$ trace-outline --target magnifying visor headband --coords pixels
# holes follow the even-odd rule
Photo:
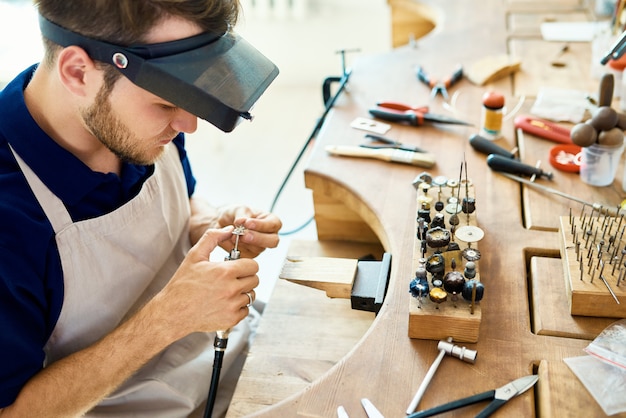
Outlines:
[[[90,38],[68,30],[39,15],[39,22],[42,36],[64,47],[75,45],[83,48],[92,59],[111,64],[134,84],[187,111],[209,122],[225,132],[231,132],[242,119],[253,119],[249,111],[278,74],[278,68],[267,58],[242,38],[232,31],[221,34],[207,32],[187,38],[163,43],[121,46]]]

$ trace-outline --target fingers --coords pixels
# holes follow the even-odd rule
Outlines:
[[[206,293],[201,297],[197,299],[197,307],[203,311],[201,315],[207,315],[208,324],[218,321],[224,326],[229,328],[235,325],[247,316],[249,306],[256,298],[255,288],[259,285],[258,264],[253,259],[241,259],[232,261],[212,263],[217,268],[225,273],[216,279],[212,280],[205,275],[201,280],[206,287]],[[194,291],[198,291],[197,287]]]
[[[242,257],[250,258],[254,258],[267,248],[277,248],[279,241],[278,231],[282,228],[282,223],[278,217],[271,213],[252,209],[246,206],[233,205],[220,208],[218,217],[220,225],[226,225],[243,226],[246,230],[245,234],[239,237],[239,249]],[[231,251],[237,238],[231,237],[230,242],[219,244],[227,251]]]
[[[211,253],[220,243],[229,240],[232,236],[232,232],[235,227],[231,225],[220,229],[210,229],[206,230],[200,239],[192,248],[189,252],[189,256],[195,261],[208,260]]]
[[[244,249],[252,253],[258,254],[267,248],[277,248],[279,241],[278,232],[282,226],[282,223],[278,217],[269,213],[261,213],[258,217],[238,218],[235,221],[235,225],[243,225],[246,229],[246,233],[240,237],[240,243],[243,244]]]
[[[263,213],[254,214],[250,216],[239,217],[234,220],[234,225],[243,225],[246,229],[269,234],[274,234],[278,232],[282,226],[282,223],[276,215],[266,212],[261,212]]]

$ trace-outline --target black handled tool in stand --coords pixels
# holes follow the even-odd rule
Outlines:
[[[553,176],[553,173],[544,171],[540,168],[525,164],[519,161],[496,154],[490,154],[487,158],[487,163],[490,168],[496,171],[519,175],[530,176],[533,180],[537,177],[544,177],[551,180]]]
[[[216,331],[216,336],[214,342],[214,348],[215,354],[211,382],[204,414],[204,418],[211,418],[212,416],[214,405],[216,400],[219,383],[219,379],[221,371],[224,354],[227,346],[230,329],[225,330],[220,330]],[[229,255],[225,257],[225,261],[240,259],[240,252],[238,249],[239,237],[245,233],[245,228],[242,226],[237,226],[232,232],[236,237],[235,244]]]

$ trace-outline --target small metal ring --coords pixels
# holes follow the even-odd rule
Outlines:
[[[246,292],[245,294],[247,295],[249,299],[249,303],[245,306],[247,307],[250,307],[253,303],[253,298],[250,292]]]

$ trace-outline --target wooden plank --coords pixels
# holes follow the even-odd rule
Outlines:
[[[560,58],[565,63],[565,67],[555,67],[551,65],[552,57],[555,57],[565,43],[559,42],[546,42],[541,39],[522,39],[510,38],[509,43],[509,48],[512,56],[521,60],[522,64],[522,70],[514,74],[515,95],[536,98],[541,90],[546,87],[565,89],[574,89],[589,92],[593,94],[598,91],[598,80],[591,78],[591,44],[582,42],[576,43],[569,43],[569,51]]]
[[[317,232],[318,238],[323,241],[330,241],[347,240],[368,243],[375,243],[379,240],[370,225],[366,224],[358,214],[353,210],[346,206],[345,200],[337,199],[319,190],[313,192],[315,216],[316,224],[319,225]]]
[[[592,16],[586,11],[574,11],[566,13],[559,11],[550,10],[542,12],[535,8],[528,10],[511,11],[508,15],[507,23],[510,37],[520,38],[527,37],[541,38],[541,24],[555,22],[577,22],[592,21]]]
[[[399,47],[407,44],[426,35],[436,28],[439,19],[439,15],[436,10],[431,7],[412,0],[388,0],[391,10],[391,21],[392,47]]]
[[[560,258],[532,257],[530,263],[529,277],[530,283],[533,326],[532,331],[538,335],[554,336],[566,338],[575,338],[587,340],[592,340],[605,328],[615,320],[610,318],[597,318],[571,315],[565,283],[562,260]]]
[[[327,296],[331,298],[339,298],[350,299],[353,285],[356,275],[358,260],[354,259],[323,257],[315,257],[287,256],[281,272],[279,278],[298,284],[325,291]]]
[[[226,417],[240,417],[250,415],[291,396],[304,388],[324,374],[352,349],[370,327],[374,318],[374,313],[352,310],[350,301],[343,299],[331,299],[319,291],[282,280],[278,280],[264,312],[252,346],[238,382]],[[373,255],[380,258],[384,251],[379,245],[350,243],[294,240],[290,243],[289,256],[302,256],[321,257],[334,255],[357,259],[364,256]]]

